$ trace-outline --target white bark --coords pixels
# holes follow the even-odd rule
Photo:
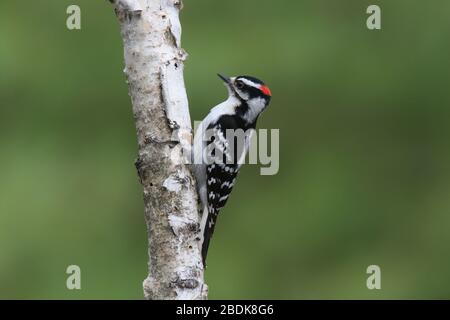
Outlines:
[[[199,245],[196,239],[199,235],[199,219],[195,179],[183,160],[183,152],[189,154],[192,142],[192,132],[187,99],[183,76],[183,63],[188,55],[181,47],[181,27],[179,19],[179,12],[182,6],[181,0],[109,0],[113,3],[121,28],[121,32],[124,46],[125,68],[137,131],[139,153],[136,164],[144,192],[145,215],[148,229],[149,251],[149,274],[143,283],[146,299],[207,299],[207,287],[203,279],[204,273]]]

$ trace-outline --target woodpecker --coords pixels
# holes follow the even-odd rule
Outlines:
[[[232,189],[236,182],[236,177],[248,151],[252,134],[255,130],[257,121],[260,115],[267,107],[271,99],[271,91],[262,81],[250,76],[225,77],[219,74],[228,90],[228,99],[213,108],[198,127],[194,139],[194,166],[199,196],[202,207],[201,227],[199,240],[201,245],[203,264],[206,268],[206,258],[210,241],[213,233],[219,212],[225,206]],[[237,134],[238,131],[244,134]]]

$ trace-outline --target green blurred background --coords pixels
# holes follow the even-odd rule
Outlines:
[[[185,75],[193,119],[201,120],[212,106],[225,98],[226,92],[215,73],[255,75],[265,80],[273,92],[272,104],[260,120],[259,128],[280,128],[280,173],[275,176],[259,176],[259,166],[245,166],[230,201],[222,213],[210,252],[206,276],[211,298],[341,299],[450,298],[450,185],[449,110],[450,2],[446,0],[422,1],[300,0],[187,0],[182,14],[183,46],[189,53]],[[133,163],[137,151],[131,107],[123,74],[123,52],[118,24],[109,2],[100,0],[2,0],[0,10],[0,298],[80,299],[85,298],[142,299],[142,283],[147,271],[147,249],[141,190]],[[369,31],[366,27],[366,8],[373,3],[382,7],[382,31]],[[74,264],[82,267],[82,291],[66,290],[66,266]],[[82,9],[82,31],[66,30],[66,7],[77,3]],[[382,289],[371,291],[366,288],[366,266],[378,264],[382,271]]]

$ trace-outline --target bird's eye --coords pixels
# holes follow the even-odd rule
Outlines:
[[[244,87],[244,83],[243,82],[238,80],[237,82],[236,80],[236,87],[239,89],[243,89]]]

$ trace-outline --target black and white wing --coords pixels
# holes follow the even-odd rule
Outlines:
[[[220,211],[225,205],[235,184],[237,175],[247,152],[250,139],[249,135],[241,136],[227,136],[227,129],[237,129],[238,125],[233,120],[226,116],[223,116],[213,125],[208,128],[212,133],[211,138],[207,140],[207,153],[216,160],[211,163],[206,165],[206,187],[207,209],[207,216],[203,219],[203,234],[202,253],[204,266],[208,250],[210,240],[213,234],[218,215]],[[229,147],[232,142],[234,147]],[[238,146],[244,146],[240,149]],[[230,140],[233,139],[234,143]]]

